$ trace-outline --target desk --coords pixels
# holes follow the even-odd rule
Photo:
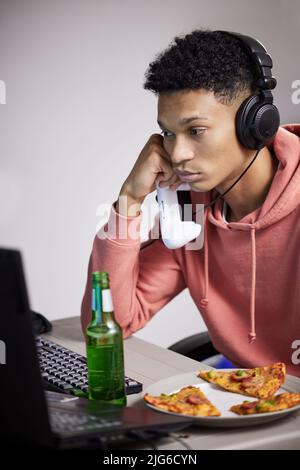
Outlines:
[[[235,450],[240,449],[300,449],[300,410],[284,418],[267,424],[245,428],[224,429],[197,427],[193,426],[181,433],[179,437],[193,449]],[[201,367],[201,363],[190,359],[171,351],[142,340],[133,336],[124,340],[125,368],[126,375],[136,379],[144,384],[144,389],[151,384],[166,377],[193,371]],[[85,356],[85,346],[82,335],[79,316],[66,319],[53,321],[53,331],[45,335],[57,343]],[[156,442],[157,448],[161,450],[184,450],[183,445],[172,438],[166,437]],[[128,395],[128,405],[145,406],[141,399],[142,394]],[[127,449],[149,449],[146,443],[138,443],[127,445]],[[297,377],[293,381],[300,381]]]

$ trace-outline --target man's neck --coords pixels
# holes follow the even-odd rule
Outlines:
[[[228,206],[227,211],[227,222],[235,222],[240,220],[246,215],[261,207],[268,193],[278,166],[278,160],[270,151],[266,146],[260,152],[256,160],[237,185],[224,198]]]

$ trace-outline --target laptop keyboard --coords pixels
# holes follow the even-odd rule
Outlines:
[[[74,395],[88,396],[87,362],[85,357],[64,347],[61,346],[45,337],[37,336],[36,339],[37,352],[41,371],[42,378],[45,388],[52,390]],[[142,392],[142,384],[134,379],[125,376],[125,390],[127,395]]]
[[[96,415],[80,414],[68,413],[61,410],[51,410],[50,415],[50,421],[52,430],[58,434],[62,433],[64,434],[69,432],[73,434],[78,432],[78,433],[101,430],[102,431],[120,427],[122,424],[122,422],[117,420],[107,420]]]

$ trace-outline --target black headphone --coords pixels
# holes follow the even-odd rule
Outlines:
[[[236,130],[238,138],[241,144],[247,148],[257,150],[265,146],[275,135],[278,129],[280,122],[280,117],[278,109],[273,103],[273,96],[270,90],[274,89],[277,83],[276,79],[272,76],[271,69],[273,65],[271,58],[262,44],[257,40],[252,37],[233,32],[225,31],[217,31],[222,33],[226,33],[237,38],[242,42],[253,61],[258,72],[258,78],[255,83],[258,89],[258,93],[250,95],[240,106],[236,115]]]

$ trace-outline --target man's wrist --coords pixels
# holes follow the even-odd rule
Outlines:
[[[143,200],[138,200],[134,198],[129,194],[125,191],[121,191],[118,198],[118,199],[116,203],[116,210],[119,214],[124,216],[127,217],[135,217],[139,215],[140,215],[140,210]]]

